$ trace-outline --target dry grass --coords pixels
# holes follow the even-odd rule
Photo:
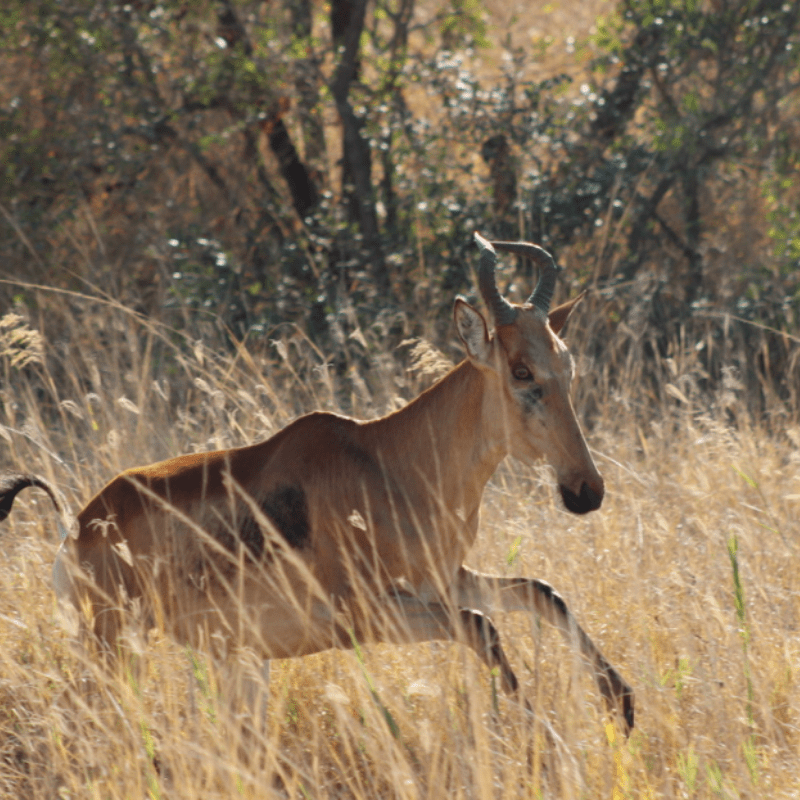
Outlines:
[[[724,397],[707,399],[696,389],[699,358],[690,341],[675,349],[661,385],[637,388],[643,350],[619,345],[633,331],[609,333],[606,314],[585,308],[567,331],[579,352],[581,336],[610,344],[604,368],[625,376],[632,389],[610,396],[608,375],[588,376],[576,394],[594,422],[590,438],[609,491],[602,510],[582,519],[561,510],[548,469],[533,472],[505,463],[486,491],[481,537],[468,562],[474,568],[540,577],[557,587],[584,626],[637,692],[637,728],[627,742],[608,723],[593,684],[555,631],[512,614],[496,620],[510,658],[539,716],[553,728],[555,743],[502,696],[495,705],[492,678],[467,649],[451,644],[364,648],[362,662],[353,652],[334,652],[273,664],[267,731],[241,742],[239,726],[227,724],[214,669],[156,634],[143,646],[138,670],[125,680],[111,680],[74,648],[60,623],[49,574],[57,545],[54,516],[44,494],[27,492],[0,530],[5,553],[0,580],[0,798],[251,797],[380,798],[788,798],[800,795],[800,737],[798,730],[800,652],[796,521],[800,516],[799,427],[772,434],[750,425],[733,372]],[[0,468],[38,472],[58,485],[74,512],[119,470],[183,452],[244,444],[266,437],[300,413],[321,407],[371,416],[410,398],[441,369],[442,355],[420,343],[410,344],[415,372],[403,373],[377,342],[368,341],[369,375],[354,361],[337,377],[304,336],[286,326],[238,351],[219,352],[139,317],[116,305],[63,294],[54,313],[27,322],[11,314],[0,318]],[[565,70],[579,78],[587,57],[567,39],[586,37],[597,14],[613,8],[607,1],[535,6],[516,1],[487,4],[494,49],[478,53],[482,75],[500,72],[506,31],[513,46],[533,47],[552,39],[538,78]],[[138,242],[114,247],[106,233],[103,269],[119,275],[147,249]],[[67,241],[54,240],[60,255],[92,245],[97,235],[91,209]],[[199,180],[186,168],[175,214],[196,206]],[[750,223],[737,229],[743,247],[755,241]],[[143,221],[125,208],[125,236]],[[735,540],[738,575],[739,608],[730,547]],[[226,201],[218,219],[232,218]],[[187,329],[204,331],[195,318]]]
[[[505,463],[486,492],[482,535],[468,562],[475,568],[541,577],[558,587],[582,623],[637,691],[637,728],[627,742],[607,722],[593,684],[555,631],[512,614],[495,620],[528,696],[555,733],[550,740],[511,702],[494,699],[492,678],[465,647],[441,643],[408,647],[372,646],[361,654],[333,652],[273,665],[267,732],[240,741],[240,727],[226,722],[217,677],[206,662],[154,634],[142,649],[139,667],[126,680],[111,680],[74,648],[60,625],[49,575],[56,546],[54,518],[44,495],[26,492],[3,527],[4,558],[0,581],[0,796],[19,798],[211,797],[456,798],[796,797],[800,791],[798,592],[796,521],[800,515],[799,428],[771,436],[739,419],[736,427],[677,398],[651,422],[634,413],[638,399],[634,387],[626,397],[604,398],[590,438],[609,489],[601,511],[579,519],[560,510],[547,469],[533,472]],[[302,335],[283,332],[282,344],[222,355],[175,340],[175,335],[116,307],[70,299],[83,314],[66,341],[49,341],[46,320],[38,321],[46,357],[19,358],[26,337],[20,320],[7,320],[3,329],[16,346],[0,358],[3,374],[0,467],[34,471],[55,480],[74,511],[118,470],[180,452],[246,443],[265,436],[305,409],[340,407],[343,389]],[[345,404],[359,415],[391,407],[417,392],[425,370],[442,357],[417,345],[418,372],[401,374],[386,353],[377,356],[379,377],[357,381],[352,367]],[[735,537],[739,607],[730,548]]]

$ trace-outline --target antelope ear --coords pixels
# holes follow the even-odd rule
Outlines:
[[[550,311],[548,317],[550,326],[554,333],[559,334],[564,325],[574,309],[584,297],[587,291],[583,291],[574,298],[558,306]]]
[[[491,346],[486,323],[482,315],[462,298],[458,297],[455,302],[454,309],[454,319],[458,333],[465,347],[470,360],[484,366],[488,365],[491,351]]]

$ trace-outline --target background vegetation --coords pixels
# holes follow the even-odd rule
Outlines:
[[[528,693],[557,736],[549,742],[512,704],[494,701],[491,678],[461,647],[437,645],[328,654],[276,665],[268,726],[248,762],[220,715],[214,671],[165,641],[150,641],[139,678],[111,683],[67,645],[49,584],[54,542],[52,514],[31,492],[4,526],[6,558],[0,580],[0,790],[8,797],[255,796],[370,797],[792,797],[798,794],[798,598],[796,524],[800,510],[798,478],[798,100],[799,6],[783,2],[601,2],[540,6],[395,2],[112,3],[68,1],[3,3],[0,72],[0,370],[0,465],[42,473],[61,487],[73,511],[118,470],[181,452],[255,442],[303,411],[325,407],[369,417],[412,398],[457,353],[449,324],[454,293],[473,293],[471,232],[542,242],[564,267],[558,297],[590,291],[566,332],[581,372],[576,396],[610,492],[601,512],[579,521],[558,510],[548,475],[505,465],[487,492],[482,536],[470,565],[541,577],[553,583],[638,693],[638,728],[627,743],[605,722],[592,686],[553,632],[510,616],[497,621]],[[511,298],[530,291],[529,265],[508,264],[503,284]]]
[[[3,297],[25,315],[47,313],[47,340],[62,338],[65,307],[13,279],[110,298],[195,338],[229,347],[291,321],[309,334],[340,373],[415,334],[446,342],[452,295],[471,290],[470,233],[475,227],[496,238],[527,238],[545,244],[565,267],[565,290],[592,289],[584,314],[606,322],[606,334],[593,341],[598,377],[610,358],[634,357],[655,393],[678,339],[698,353],[698,391],[716,388],[733,369],[746,388],[750,408],[759,415],[781,413],[774,400],[794,402],[798,383],[793,335],[800,300],[797,196],[798,6],[774,0],[638,0],[565,8],[499,8],[490,15],[468,2],[415,4],[413,0],[335,0],[322,8],[306,1],[118,3],[78,1],[5,3],[0,19],[5,41],[0,84],[0,196]],[[506,281],[512,294],[530,285],[529,268],[519,263]]]

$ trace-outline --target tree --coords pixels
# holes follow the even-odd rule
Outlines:
[[[658,364],[679,335],[721,341],[728,335],[713,315],[731,314],[785,331],[800,314],[797,155],[800,149],[796,128],[800,6],[775,0],[719,0],[707,6],[688,0],[622,0],[615,15],[598,25],[591,70],[577,86],[560,73],[531,79],[547,57],[547,45],[503,46],[509,56],[500,77],[474,71],[472,53],[487,43],[481,8],[470,0],[447,0],[436,7],[416,8],[412,0],[335,0],[328,11],[305,0],[237,0],[109,4],[94,0],[17,2],[4,4],[5,57],[0,64],[0,206],[6,275],[25,272],[44,284],[95,285],[147,313],[179,315],[183,325],[199,325],[196,311],[208,312],[237,338],[285,320],[296,321],[334,351],[362,347],[357,334],[368,323],[400,341],[420,325],[416,301],[437,310],[437,326],[446,331],[451,293],[470,289],[471,233],[477,228],[495,237],[536,240],[573,265],[565,277],[577,289],[591,284],[610,297],[607,325],[640,332],[628,351]],[[750,379],[756,387],[793,382],[786,345],[771,333]],[[722,379],[723,349],[704,344],[709,387]],[[531,265],[519,263],[525,283],[532,281]],[[752,329],[741,340],[753,345]]]

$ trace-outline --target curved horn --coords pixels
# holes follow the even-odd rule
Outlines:
[[[496,285],[495,266],[497,258],[495,250],[490,242],[475,231],[474,238],[481,250],[478,280],[481,294],[494,319],[495,325],[504,325],[513,323],[517,315],[517,309],[508,302],[500,293]]]
[[[551,254],[540,246],[525,242],[506,242],[495,241],[491,243],[496,249],[521,255],[531,259],[539,266],[540,274],[537,284],[527,301],[547,314],[550,308],[555,286],[556,275],[560,269],[556,264]]]

